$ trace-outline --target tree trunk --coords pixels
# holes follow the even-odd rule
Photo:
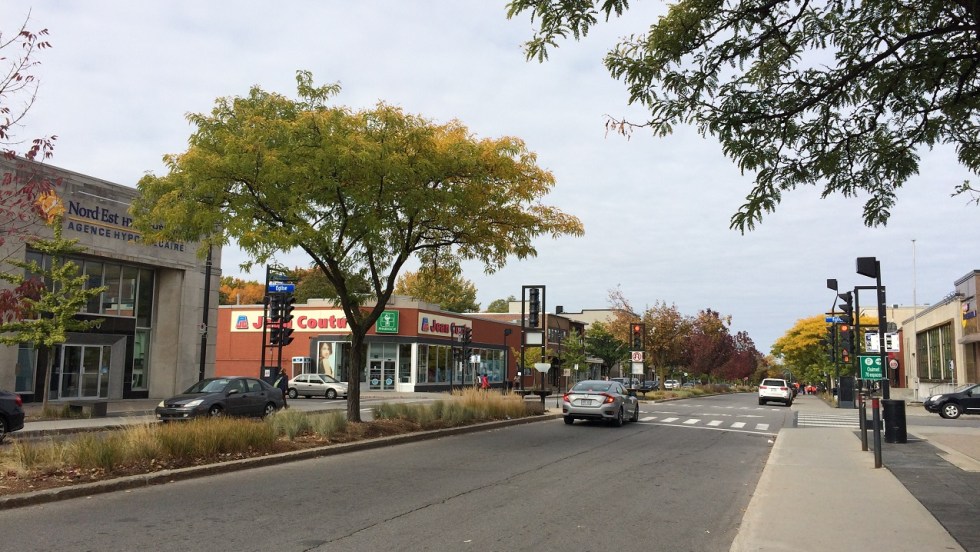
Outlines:
[[[49,399],[49,392],[50,386],[48,382],[48,377],[52,370],[54,358],[53,349],[54,348],[48,347],[40,349],[46,353],[45,368],[41,374],[42,386],[42,412],[47,410]]]
[[[362,422],[360,415],[360,376],[361,372],[364,368],[364,334],[357,328],[352,326],[351,341],[351,356],[348,377],[347,420],[352,423],[358,423]]]

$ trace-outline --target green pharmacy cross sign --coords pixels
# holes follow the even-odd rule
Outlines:
[[[859,358],[861,373],[861,379],[875,380],[884,379],[882,368],[881,357],[879,356],[862,356],[859,356]]]
[[[380,316],[376,322],[375,332],[379,334],[398,334],[398,311],[386,310]]]

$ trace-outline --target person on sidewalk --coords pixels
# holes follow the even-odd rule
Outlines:
[[[288,390],[288,379],[285,371],[280,371],[279,375],[275,381],[275,387],[279,389],[282,393],[283,399],[283,409],[288,408],[287,400]]]

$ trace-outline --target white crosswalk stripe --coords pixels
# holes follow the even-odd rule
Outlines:
[[[655,423],[663,425],[680,424],[689,427],[700,427],[721,430],[737,430],[755,432],[769,432],[771,424],[739,421],[730,421],[734,414],[713,414],[700,417],[693,417],[687,418],[679,416],[645,416],[637,420],[641,422]],[[740,418],[761,418],[757,415],[742,414]],[[653,411],[659,414],[670,414],[666,412]]]
[[[858,429],[860,423],[859,418],[857,413],[847,414],[815,414],[799,413],[797,420],[797,427],[803,428],[806,427],[840,427]]]

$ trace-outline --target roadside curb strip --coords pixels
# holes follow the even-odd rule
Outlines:
[[[545,413],[546,414],[506,420],[501,420],[452,428],[425,431],[339,444],[237,460],[155,472],[88,483],[0,497],[0,510],[4,510],[132,489],[141,488],[225,473],[298,461],[433,439],[557,419],[561,414]]]

